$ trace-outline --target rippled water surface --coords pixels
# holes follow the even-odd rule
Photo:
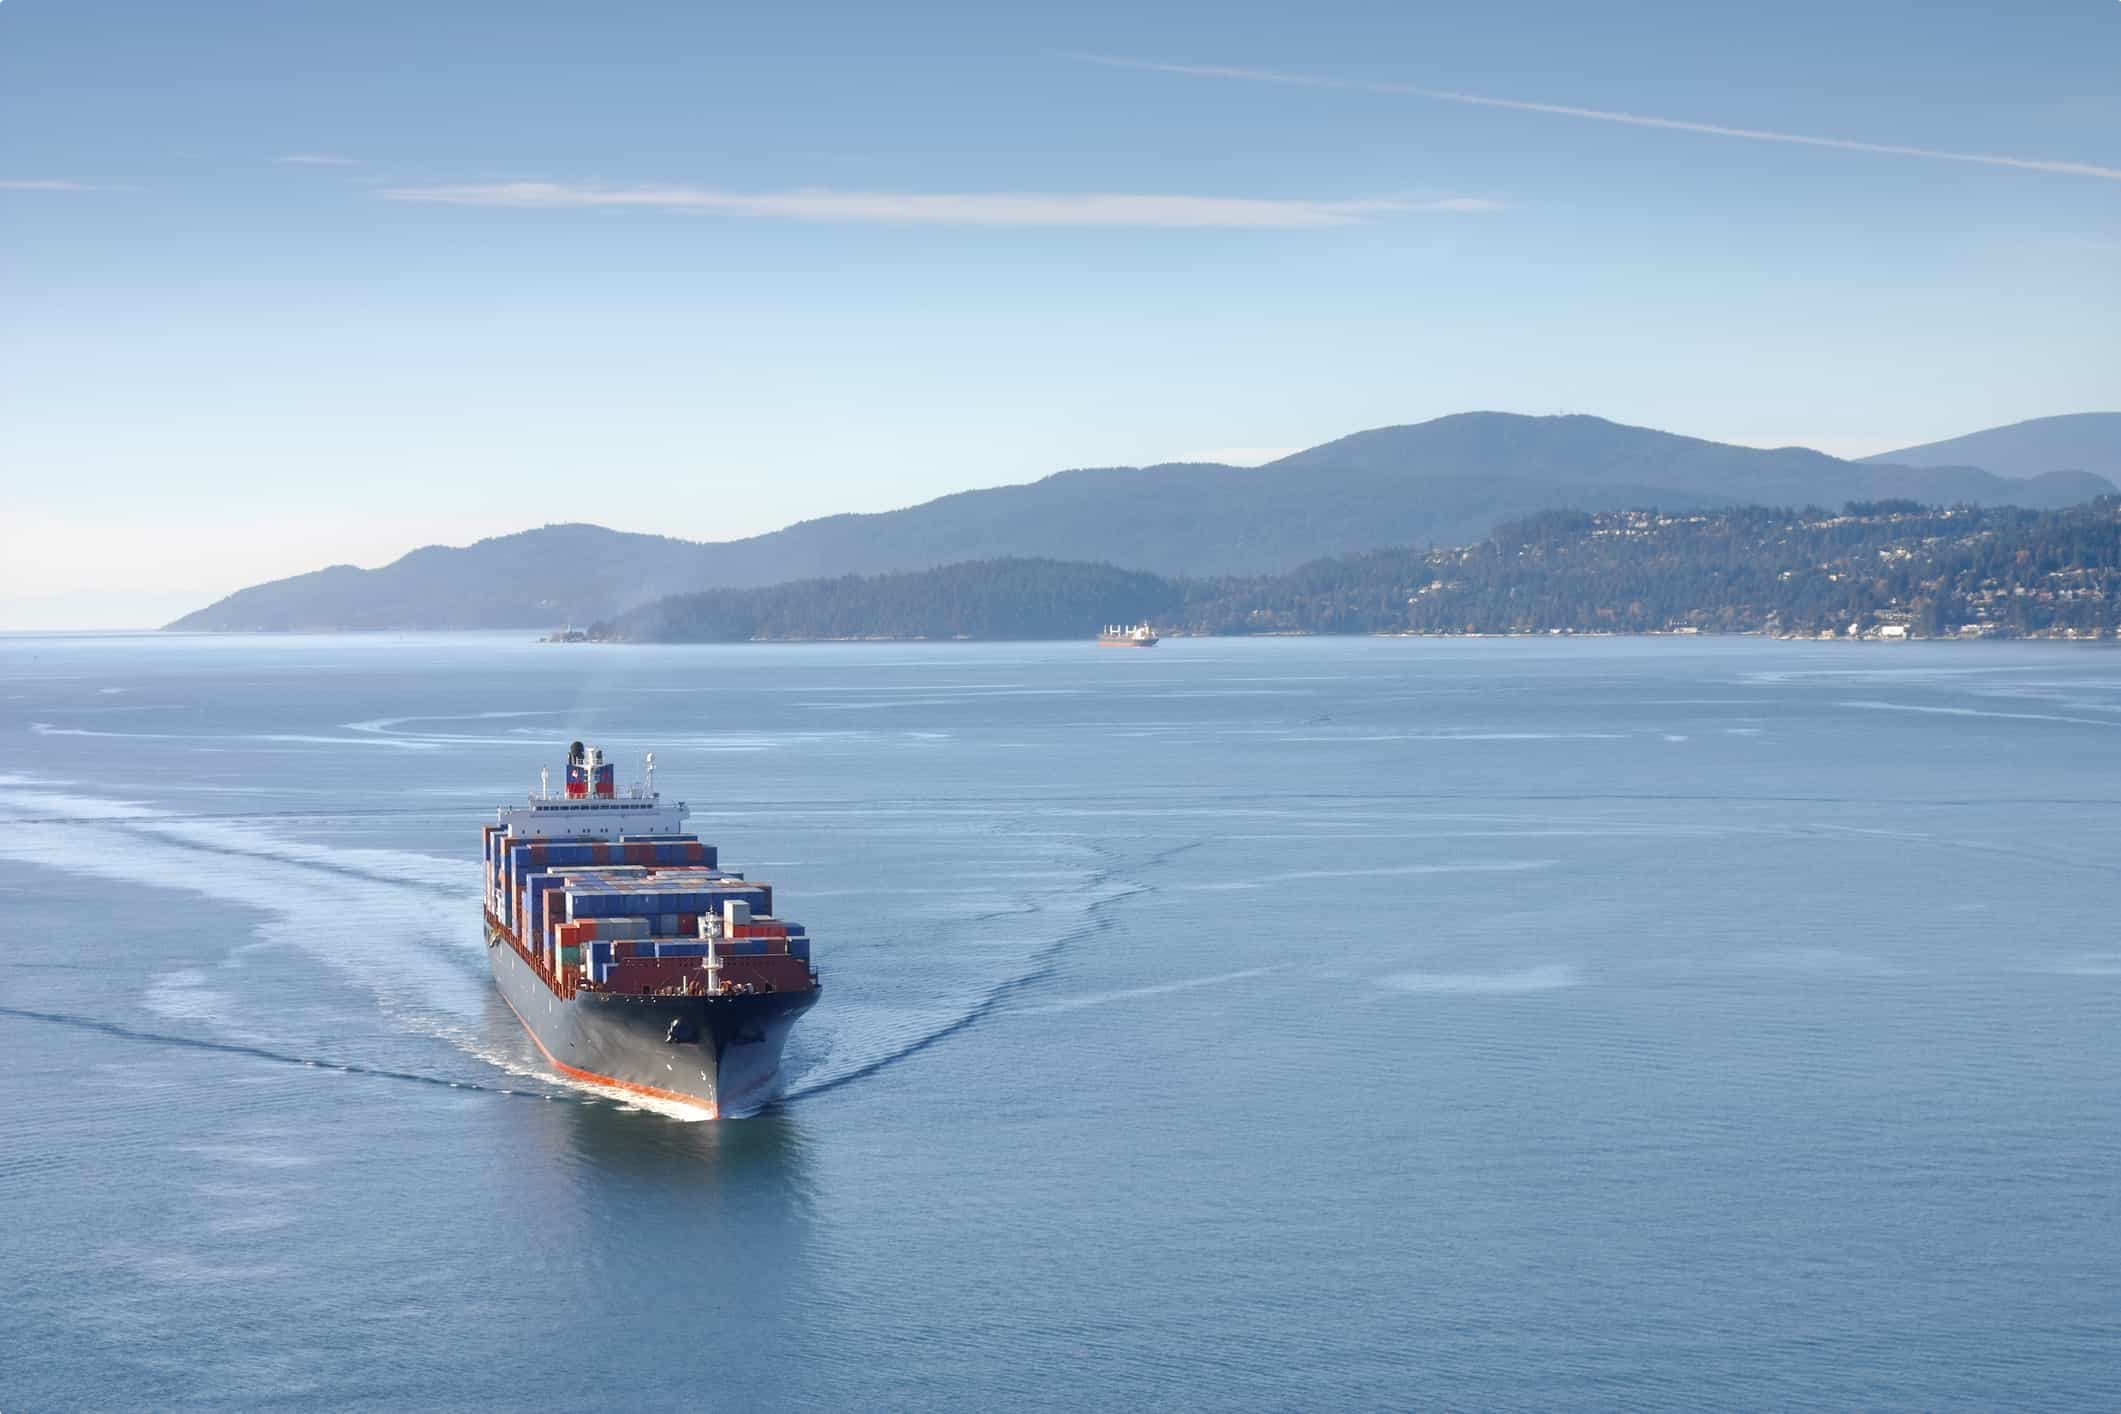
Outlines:
[[[0,638],[0,1409],[1338,1406],[2114,1408],[2121,1387],[2121,656],[2092,645],[1775,645],[1756,641],[1173,641],[1147,653],[1069,644],[678,648],[549,647],[506,638]],[[489,984],[479,930],[478,825],[579,735],[630,763],[655,750],[659,785],[816,937],[829,989],[792,1042],[785,1100],[753,1119],[697,1124],[554,1081]]]

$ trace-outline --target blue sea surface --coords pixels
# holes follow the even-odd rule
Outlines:
[[[472,636],[0,638],[0,1409],[1370,1408],[2117,1408],[2121,1387],[2121,656],[2101,644],[1778,644],[1757,640],[1174,640],[1146,653],[1086,645],[565,646]],[[477,829],[578,737],[605,745],[627,774],[653,750],[659,787],[814,936],[828,990],[791,1042],[784,1098],[755,1117],[706,1124],[555,1080],[490,985],[480,931]]]

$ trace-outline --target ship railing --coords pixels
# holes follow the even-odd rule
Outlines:
[[[710,991],[702,981],[689,981],[638,991],[616,991],[604,985],[592,982],[577,982],[576,989],[605,995],[703,998],[713,996],[744,996],[769,994],[773,989],[763,984],[747,982],[723,982],[718,990]],[[811,981],[816,986],[816,977],[813,973]]]
[[[505,941],[544,984],[561,1000],[570,1000],[579,988],[579,979],[556,972],[546,964],[541,954],[525,946],[513,928],[501,923],[489,910],[489,923],[498,930]]]

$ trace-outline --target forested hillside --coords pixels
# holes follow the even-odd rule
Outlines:
[[[711,590],[664,599],[597,626],[593,636],[652,641],[741,641],[759,639],[935,638],[1030,639],[1080,636],[1122,619],[1171,619],[1182,609],[1188,585],[1108,566],[1030,559],[1003,559],[955,564],[928,571],[865,577],[851,575],[748,590]]]
[[[598,626],[596,636],[648,641],[893,637],[1086,638],[1107,623],[1147,618],[1168,632],[1200,634],[1314,633],[1759,632],[1808,635],[1849,632],[1942,636],[2113,635],[2121,596],[2121,497],[2063,510],[1927,508],[1905,501],[1852,503],[1838,513],[1753,507],[1721,512],[1547,512],[1503,526],[1481,543],[1450,550],[1389,550],[1317,560],[1284,576],[1177,581],[1098,565],[1015,559],[965,563],[918,573],[805,581],[756,590],[720,590],[666,599]]]

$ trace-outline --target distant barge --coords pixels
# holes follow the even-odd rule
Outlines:
[[[1100,635],[1098,642],[1100,646],[1143,648],[1154,647],[1160,640],[1148,623],[1142,623],[1131,627],[1123,626],[1107,626]]]

